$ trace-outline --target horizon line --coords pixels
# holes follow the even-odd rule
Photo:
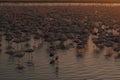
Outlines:
[[[14,3],[0,3],[0,6],[7,6],[5,5],[10,6],[36,6],[34,5],[39,6],[120,6],[119,2],[118,4],[116,3],[111,4],[107,3],[16,3],[18,4]]]

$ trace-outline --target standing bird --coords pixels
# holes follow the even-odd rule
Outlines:
[[[21,51],[17,51],[15,55],[14,55],[18,60],[18,64],[17,68],[19,69],[23,69],[24,68],[23,63],[22,57],[23,58],[25,54],[25,52]]]

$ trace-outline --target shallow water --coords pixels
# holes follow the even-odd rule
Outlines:
[[[76,54],[74,47],[68,50],[58,50],[59,60],[58,66],[59,68],[57,71],[55,68],[56,65],[51,65],[49,64],[50,58],[46,50],[47,46],[47,44],[45,41],[43,47],[39,49],[36,49],[34,53],[34,66],[28,66],[26,62],[27,62],[27,55],[24,56],[24,64],[25,68],[22,70],[20,70],[16,69],[17,63],[17,62],[16,58],[14,58],[6,54],[5,53],[6,50],[5,49],[7,45],[7,43],[4,39],[4,37],[3,36],[2,45],[2,50],[3,50],[0,54],[0,80],[120,80],[120,61],[119,59],[115,60],[114,58],[107,58],[104,56],[105,50],[100,50],[100,52],[99,53],[95,53],[93,50],[93,46],[94,46],[91,40],[91,36],[90,35],[88,42],[88,49],[83,53],[85,54],[84,57],[77,57]],[[120,6],[120,4],[76,4],[78,3],[70,4],[66,4],[66,5],[70,6],[71,5],[81,5],[86,6],[84,5],[90,6],[92,5],[97,6],[95,5],[102,6]],[[37,4],[17,4],[18,5],[24,5],[28,6],[29,5],[33,5],[54,6],[58,5],[60,6],[64,5],[65,6],[65,4]],[[16,4],[9,4],[7,3],[5,4],[0,4],[0,5],[4,6],[9,5],[15,5],[16,7]],[[33,44],[33,40],[31,40],[30,42],[32,46]],[[14,46],[16,46],[15,44]]]
[[[84,57],[76,57],[75,49],[73,48],[72,48],[68,50],[60,50],[58,51],[59,59],[58,67],[60,68],[56,72],[55,65],[50,65],[49,62],[50,59],[48,54],[46,50],[47,44],[45,41],[44,44],[42,48],[41,49],[37,49],[34,53],[34,66],[28,66],[26,63],[27,60],[26,59],[27,55],[24,56],[24,64],[25,68],[22,70],[20,70],[16,69],[17,63],[15,58],[11,57],[4,53],[5,52],[6,42],[5,40],[4,42],[4,38],[3,36],[2,44],[4,44],[2,47],[3,50],[1,54],[0,52],[0,80],[119,80],[120,78],[120,67],[119,69],[120,63],[120,59],[116,60],[112,58],[105,58],[103,54],[105,50],[101,50],[100,53],[97,53],[93,52],[93,44],[91,40],[91,36],[90,35],[88,42],[88,48],[84,54],[85,54]],[[31,44],[32,46],[33,42],[31,39]]]

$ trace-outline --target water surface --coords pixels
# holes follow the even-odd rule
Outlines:
[[[3,80],[119,80],[120,78],[120,61],[119,59],[115,60],[114,58],[105,58],[104,54],[105,52],[105,50],[104,49],[99,52],[100,53],[95,53],[93,50],[93,43],[91,39],[91,35],[89,36],[88,45],[88,49],[83,53],[85,54],[84,57],[77,57],[75,48],[72,48],[68,50],[59,50],[58,52],[59,58],[59,62],[58,67],[59,67],[58,71],[56,71],[55,66],[49,64],[50,59],[48,54],[46,50],[47,46],[47,44],[45,41],[43,47],[39,49],[36,49],[34,53],[34,66],[28,66],[26,63],[26,59],[27,55],[25,55],[24,60],[24,64],[25,68],[22,70],[20,70],[16,69],[17,63],[16,58],[14,58],[6,54],[5,54],[7,43],[4,39],[4,35],[3,37],[2,44],[2,50],[3,50],[0,54],[0,79]],[[1,3],[0,5],[2,6],[11,5],[16,6],[20,5],[19,6],[23,5],[26,6],[30,5],[31,6],[35,5],[50,6],[68,6],[72,5],[90,6],[120,6],[120,4],[91,4],[73,3],[58,3],[52,4],[54,3],[42,4],[35,3],[33,4],[15,4],[7,3],[3,4]],[[33,45],[33,41],[31,39],[31,45]],[[6,9],[9,10],[9,8]],[[109,14],[108,12],[107,14]]]

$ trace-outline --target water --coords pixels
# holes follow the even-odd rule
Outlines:
[[[50,59],[48,54],[46,50],[47,46],[47,44],[45,41],[43,47],[40,49],[35,50],[34,55],[34,66],[28,66],[26,62],[27,61],[26,57],[28,56],[26,54],[24,57],[24,64],[25,68],[22,70],[20,70],[16,69],[17,63],[16,58],[10,57],[9,55],[5,54],[7,43],[4,39],[4,37],[3,36],[2,45],[2,53],[0,53],[0,80],[119,80],[120,78],[120,61],[119,59],[115,60],[114,58],[105,58],[104,54],[105,52],[105,50],[100,50],[100,53],[95,53],[93,50],[93,44],[91,40],[91,36],[90,35],[88,42],[88,50],[87,48],[85,53],[84,51],[84,57],[76,57],[76,53],[74,48],[72,48],[68,50],[60,50],[58,51],[59,59],[58,68],[59,66],[58,72],[55,68],[55,65],[50,65],[49,63]],[[116,6],[116,5],[119,6],[120,4],[109,4],[105,4],[105,6]],[[33,45],[33,41],[31,40],[30,42],[32,46]],[[5,4],[0,4],[0,5],[4,5],[5,7]],[[99,5],[99,4],[93,4],[95,5]],[[43,5],[47,5],[45,4],[40,4]],[[101,5],[103,5],[104,7],[104,4],[100,4]],[[83,5],[87,5],[89,4],[85,4]],[[58,5],[57,3],[55,6]],[[19,5],[21,5],[20,3]]]
[[[25,68],[22,70],[15,69],[17,64],[16,59],[13,58],[8,56],[8,55],[4,53],[5,51],[6,42],[3,40],[2,44],[3,43],[4,44],[2,48],[3,48],[3,52],[0,55],[0,79],[3,80],[119,80],[120,78],[120,67],[119,69],[120,63],[120,59],[116,60],[112,58],[105,58],[103,54],[104,53],[104,49],[103,51],[102,49],[100,53],[94,53],[93,50],[93,44],[91,40],[91,36],[90,35],[88,42],[88,50],[86,50],[85,55],[84,57],[76,57],[75,50],[76,49],[72,48],[71,49],[66,51],[60,50],[58,51],[59,57],[59,63],[58,65],[59,69],[57,72],[54,65],[50,65],[49,62],[49,57],[46,51],[46,46],[47,48],[46,42],[44,42],[44,46],[40,49],[37,49],[34,53],[34,66],[28,66],[26,63],[26,58],[27,56],[25,54],[24,60],[24,64]],[[4,39],[4,37],[2,38]],[[31,43],[32,45],[32,42]]]

